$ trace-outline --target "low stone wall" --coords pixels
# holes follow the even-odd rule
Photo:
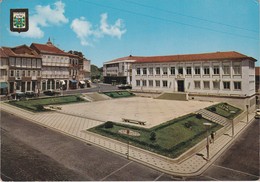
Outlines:
[[[166,93],[163,93],[155,99],[159,99],[172,100],[180,100],[187,101],[188,99],[188,94],[186,93],[178,92],[170,93],[164,92]]]
[[[256,104],[256,100],[255,96],[249,97],[250,98],[228,97],[210,96],[203,95],[189,94],[189,100],[209,101],[218,102],[225,102],[241,109],[245,111],[247,109],[246,106],[247,105],[249,105],[249,113],[250,113],[254,112]]]

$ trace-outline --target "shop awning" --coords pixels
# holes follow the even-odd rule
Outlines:
[[[70,80],[71,83],[77,83],[77,80]]]
[[[8,86],[7,82],[0,82],[0,86],[1,90],[3,88],[8,88]]]
[[[60,82],[63,86],[64,85],[66,84],[64,80],[60,80]]]
[[[82,84],[87,84],[83,81],[79,81],[81,85]]]

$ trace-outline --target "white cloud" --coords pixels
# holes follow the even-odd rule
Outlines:
[[[114,25],[110,25],[107,23],[107,19],[108,17],[107,13],[103,13],[105,14],[101,14],[100,27],[101,32],[106,35],[113,36],[111,37],[116,37],[120,39],[122,35],[126,32],[126,29],[122,29],[124,28],[123,21],[120,19],[117,20]]]
[[[76,34],[79,39],[80,39],[81,45],[85,46],[92,45],[90,42],[91,41],[90,38],[94,38],[94,42],[97,38],[100,38],[106,35],[108,36],[115,37],[119,38],[120,39],[122,35],[126,32],[126,29],[124,29],[123,21],[120,19],[117,20],[114,24],[115,25],[110,25],[107,23],[107,19],[108,17],[107,13],[103,13],[105,14],[101,14],[101,16],[100,25],[96,27],[99,27],[95,29],[94,30],[92,24],[83,17],[80,17],[80,19],[77,18],[73,20],[70,27]]]
[[[77,19],[77,18],[72,21],[71,26],[70,26],[72,30],[76,33],[77,37],[80,39],[81,43],[81,45],[86,46],[91,44],[87,41],[87,38],[95,33],[94,32],[92,29],[92,24],[86,20],[85,19],[84,17],[80,17],[80,19]]]
[[[64,12],[65,14],[65,5],[62,1],[58,1],[54,3],[54,5],[53,10],[50,5],[44,6],[38,5],[35,7],[36,13],[32,15],[29,16],[29,28],[28,32],[21,33],[11,32],[14,35],[23,37],[36,38],[41,38],[44,36],[44,32],[42,31],[41,27],[51,26],[55,26],[63,24],[68,23],[69,20],[65,17]]]

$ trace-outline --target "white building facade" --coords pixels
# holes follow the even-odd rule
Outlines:
[[[46,44],[40,44],[32,43],[30,47],[36,51],[41,55],[42,59],[42,65],[41,86],[41,90],[56,89],[68,89],[69,87],[69,80],[71,77],[69,70],[70,66],[70,63],[69,54],[68,54],[54,46],[49,40]]]
[[[233,96],[244,97],[253,96],[255,93],[255,59],[236,52],[218,52],[214,53],[199,54],[187,55],[160,56],[150,57],[145,57],[137,59],[132,65],[132,86],[134,90],[147,91],[172,92],[184,92],[192,94],[202,94],[222,96]]]
[[[130,55],[131,56],[121,58],[106,62],[103,65],[103,70],[104,82],[106,83],[110,83],[115,81],[117,83],[127,84],[131,84],[132,82],[132,63],[136,61],[139,57],[132,56]]]

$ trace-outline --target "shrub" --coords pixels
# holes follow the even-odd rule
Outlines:
[[[216,107],[212,107],[209,109],[213,112],[216,112]]]
[[[113,124],[114,126],[113,122],[109,121],[105,123],[104,126],[106,129],[113,128]]]
[[[188,122],[186,123],[184,123],[184,125],[186,128],[190,128],[191,126],[192,125]]]
[[[75,99],[78,101],[82,101],[82,98],[78,97]]]
[[[198,119],[202,119],[202,115],[200,114],[196,114],[196,118]]]
[[[37,111],[41,111],[45,110],[43,106],[44,105],[36,105],[35,107]]]
[[[156,139],[156,133],[155,132],[151,132],[150,135],[150,140],[155,141]]]

